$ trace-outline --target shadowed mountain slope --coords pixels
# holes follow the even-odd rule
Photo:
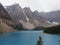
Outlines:
[[[11,27],[4,23],[0,20],[0,33],[11,32],[15,32],[17,30],[15,30]]]

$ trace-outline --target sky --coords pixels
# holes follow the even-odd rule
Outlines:
[[[20,3],[19,4],[22,8],[26,7],[30,7],[32,11],[37,10],[40,12],[44,12],[42,11],[46,12],[58,10],[60,10],[60,0],[0,0],[0,3],[4,4],[2,5],[4,6],[8,6],[16,3]]]

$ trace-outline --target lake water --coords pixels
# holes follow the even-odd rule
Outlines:
[[[22,31],[18,32],[8,33],[1,35],[0,36],[0,45],[36,45],[37,43],[38,38],[39,40],[39,36],[43,37],[42,38],[43,45],[60,45],[60,35],[58,35],[46,34],[41,31]]]

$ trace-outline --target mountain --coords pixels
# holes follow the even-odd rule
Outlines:
[[[22,26],[19,26],[21,23],[23,28],[27,27],[26,28],[30,27],[31,28],[29,29],[33,29],[31,27],[34,27],[33,28],[37,26],[41,26],[48,25],[46,18],[45,18],[42,16],[39,15],[41,14],[37,11],[32,12],[30,8],[29,7],[21,8],[22,7],[18,4],[13,4],[15,5],[7,6],[6,5],[6,9],[9,14],[10,14],[11,18],[19,28]],[[25,26],[26,24],[27,26]]]
[[[55,10],[57,11],[45,12],[40,12],[40,15],[44,17],[50,21],[51,22],[60,22],[60,10]]]
[[[40,14],[37,10],[33,12],[31,10],[29,7],[25,7],[24,9],[23,7],[23,10],[25,14],[29,19],[30,22],[36,26],[41,26],[49,24],[47,23],[47,19],[41,16],[40,15]],[[43,23],[43,24],[42,25],[42,23]]]
[[[6,9],[12,18],[12,19],[17,25],[17,29],[19,26],[19,29],[23,27],[25,27],[22,29],[29,29],[33,28],[33,24],[31,24],[28,20],[27,22],[27,18],[29,18],[25,13],[23,9],[18,5],[20,4],[13,4],[15,5],[7,6]],[[22,24],[22,26],[19,25]],[[31,17],[30,18],[31,20]]]
[[[9,22],[13,23],[10,21],[12,21],[10,16],[6,10],[4,8],[0,2],[0,20],[1,20],[5,23],[9,25],[11,24]]]
[[[19,20],[25,20],[26,19],[24,14],[23,13],[23,12],[22,8],[18,5],[20,4],[13,4],[15,5],[7,6],[6,9],[12,18],[13,21],[17,24],[19,24]]]
[[[0,20],[2,18],[3,19],[7,19],[11,20],[11,18],[8,13],[4,8],[0,2]]]
[[[47,19],[44,17],[39,15],[41,14],[36,10],[32,13],[35,15],[33,15],[34,19],[38,20],[40,23],[47,23]]]
[[[23,7],[23,11],[25,15],[29,18],[29,21],[33,21],[34,20],[33,15],[33,13],[29,7],[25,7],[24,9]]]
[[[8,13],[4,8],[0,2],[0,33],[11,32],[17,31],[11,27],[9,26],[14,24],[13,23],[12,20]]]
[[[1,21],[8,25],[14,28],[16,27],[15,23],[13,22],[10,15],[9,14],[2,5],[0,2],[0,20],[3,20]]]

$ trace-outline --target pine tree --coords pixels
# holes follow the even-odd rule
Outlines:
[[[39,36],[39,40],[38,40],[36,45],[42,45],[42,41],[41,36]]]

